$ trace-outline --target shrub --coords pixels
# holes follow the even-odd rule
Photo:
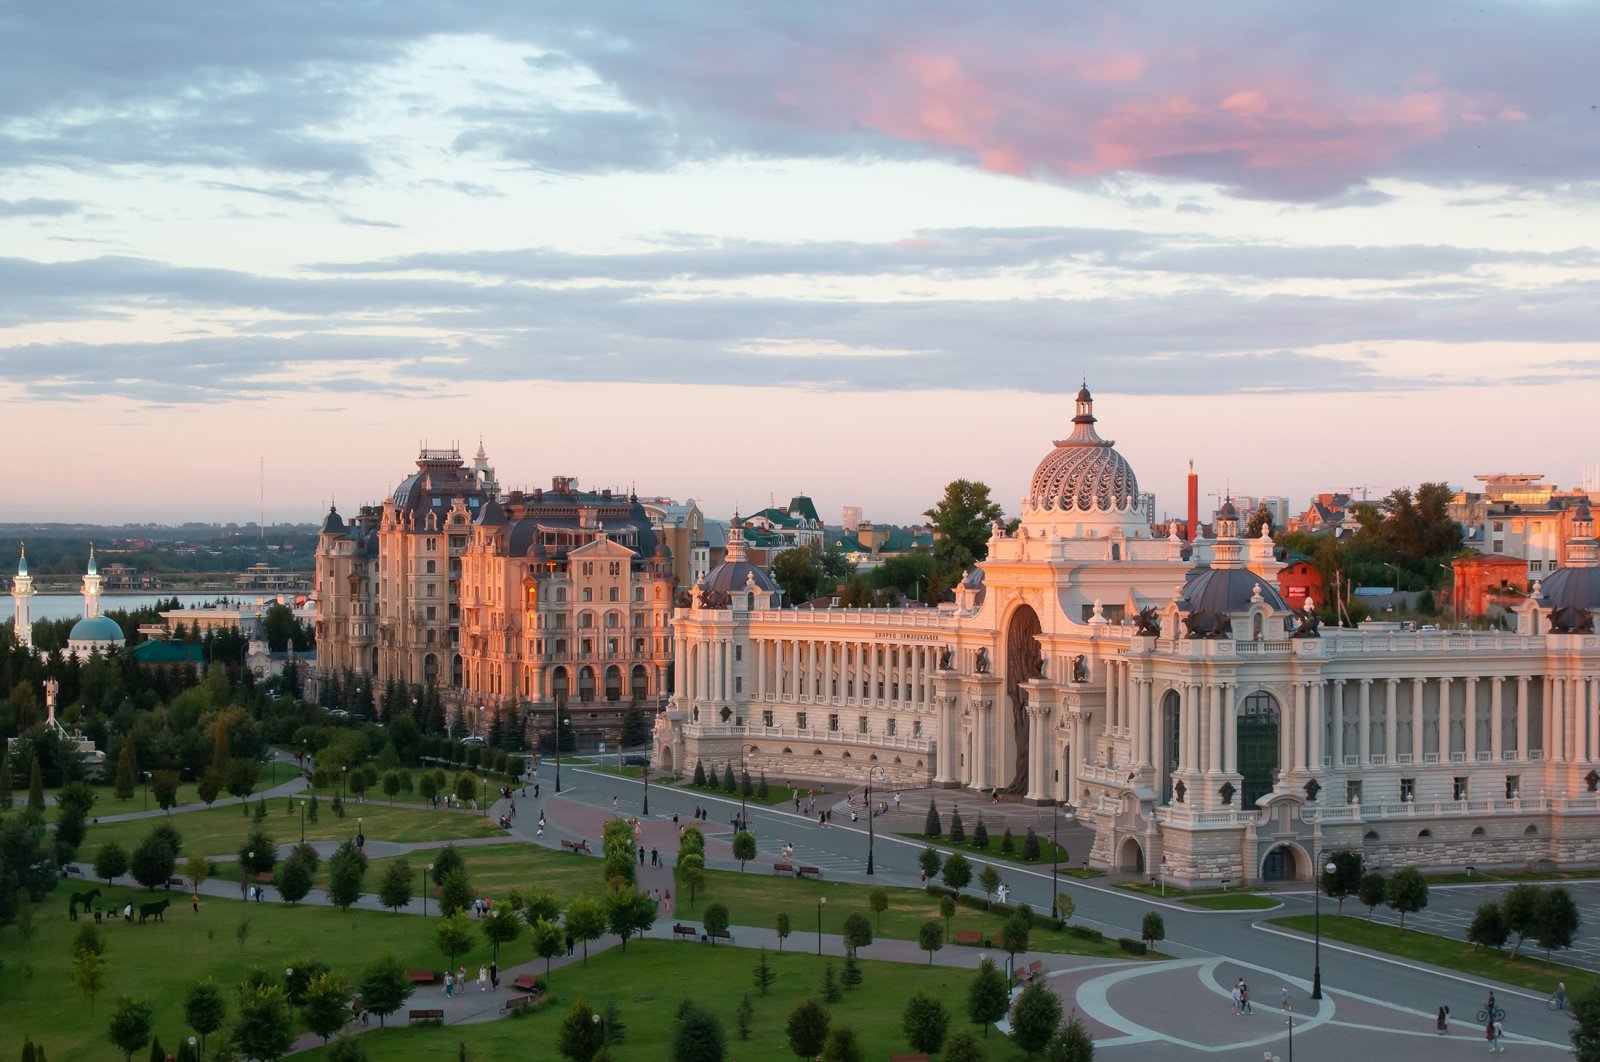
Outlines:
[[[1080,939],[1093,942],[1100,942],[1104,939],[1102,931],[1088,927],[1079,925],[1070,925],[1066,927],[1068,933]]]
[[[966,835],[958,807],[951,815],[948,839],[953,844],[960,844],[964,843]]]
[[[1125,937],[1119,937],[1117,940],[1119,947],[1124,953],[1135,955],[1143,955],[1147,953],[1147,948],[1143,941],[1136,940]]]
[[[924,835],[931,838],[940,836],[942,832],[942,824],[934,801],[930,800],[924,826]]]
[[[1163,940],[1165,936],[1164,921],[1160,914],[1152,911],[1145,914],[1142,921],[1141,932],[1141,937],[1149,946],[1153,946],[1156,942]]]
[[[1040,842],[1033,828],[1029,827],[1026,832],[1021,853],[1024,860],[1029,861],[1037,861],[1041,855],[1041,849]]]
[[[973,836],[973,846],[978,849],[987,849],[989,842],[989,837],[987,829],[981,814],[980,815]]]
[[[1001,852],[1008,855],[1013,853],[1015,848],[1015,839],[1008,825],[1003,832],[1001,843]]]

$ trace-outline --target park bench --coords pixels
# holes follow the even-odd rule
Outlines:
[[[929,1056],[925,1053],[917,1052],[919,1053],[904,1053],[892,1054],[890,1057],[890,1062],[929,1062]]]
[[[799,865],[795,872],[797,877],[803,878],[808,876],[820,878],[822,873],[819,868],[814,866]]]
[[[981,931],[973,930],[958,930],[955,935],[956,944],[966,945],[983,946],[987,944],[987,939]]]
[[[407,978],[409,982],[415,985],[428,985],[438,983],[438,972],[431,969],[408,969]]]
[[[270,872],[262,872],[257,875],[258,883],[265,885],[270,885],[274,883],[274,875]]]
[[[1034,961],[1025,968],[1018,969],[1015,974],[1016,980],[1023,985],[1043,975],[1044,969],[1042,961]]]
[[[186,885],[185,879],[178,876],[170,876],[167,882],[167,888],[173,888],[184,889]]]
[[[408,1021],[413,1022],[421,1020],[429,1020],[444,1021],[444,1011],[441,1007],[433,1009],[413,1009],[408,1012]]]
[[[566,839],[561,839],[561,845],[562,847],[575,853],[581,852],[588,855],[591,851],[587,840],[580,840],[576,842]]]
[[[721,930],[707,930],[705,936],[711,940],[723,940],[732,943],[734,940],[733,936],[729,930],[723,929]]]
[[[512,982],[512,987],[520,992],[535,992],[540,990],[535,975],[525,974],[516,977]]]
[[[523,994],[508,998],[502,1005],[501,1009],[505,1014],[530,1005],[537,999],[535,994]]]
[[[694,927],[681,924],[675,924],[672,929],[675,936],[692,938],[698,935],[698,931]]]
[[[778,862],[773,865],[773,874],[788,873],[794,873],[794,868],[793,864],[785,862]]]
[[[80,866],[72,864],[62,866],[61,871],[63,876],[74,876],[81,877],[85,876],[83,870]]]

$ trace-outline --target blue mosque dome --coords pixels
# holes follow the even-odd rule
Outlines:
[[[71,629],[68,636],[69,643],[84,642],[100,643],[109,642],[123,644],[125,639],[122,629],[116,622],[105,616],[97,616],[79,620]]]

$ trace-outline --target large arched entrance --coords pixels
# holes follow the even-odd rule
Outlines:
[[[621,699],[622,691],[622,676],[621,669],[615,665],[610,665],[605,672],[605,697],[608,702],[616,702]]]
[[[1280,845],[1269,850],[1263,860],[1261,870],[1261,881],[1268,882],[1295,880],[1299,876],[1297,871],[1298,861],[1295,849],[1287,845]]]
[[[643,665],[635,665],[630,672],[629,687],[629,698],[636,703],[644,700],[649,696],[648,683],[648,671]]]
[[[670,744],[666,744],[661,746],[660,750],[659,761],[656,768],[663,774],[671,774],[674,769],[674,758],[672,748]]]
[[[1238,710],[1236,751],[1238,770],[1242,777],[1242,807],[1250,807],[1261,797],[1272,790],[1279,767],[1281,714],[1276,700],[1269,694],[1259,691],[1248,695]]]
[[[595,674],[592,667],[585,666],[579,671],[578,682],[578,691],[580,702],[589,703],[593,701],[595,696]]]
[[[1129,837],[1122,842],[1117,862],[1118,869],[1123,872],[1143,873],[1145,869],[1145,857],[1143,849],[1139,842],[1134,838]]]
[[[1006,791],[1016,794],[1026,794],[1029,789],[1029,730],[1022,683],[1039,675],[1041,655],[1038,638],[1042,628],[1039,618],[1030,606],[1022,605],[1013,612],[1007,623],[1004,646],[1006,702],[1009,706],[1016,748],[1013,777]]]

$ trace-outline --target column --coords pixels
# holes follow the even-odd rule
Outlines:
[[[1137,710],[1133,695],[1133,681],[1131,664],[1125,662],[1119,670],[1121,682],[1121,689],[1119,694],[1120,724],[1124,736],[1130,735],[1133,723],[1132,713]]]
[[[1543,759],[1548,762],[1556,758],[1558,743],[1554,734],[1554,701],[1553,692],[1554,680],[1546,675],[1542,680],[1542,735],[1541,742]]]
[[[1424,762],[1425,733],[1423,702],[1423,693],[1425,680],[1418,678],[1409,679],[1412,701],[1412,748],[1413,764],[1420,765]]]
[[[1106,719],[1108,726],[1114,725],[1116,709],[1116,699],[1117,681],[1115,677],[1116,667],[1116,662],[1108,660],[1103,670],[1105,685]]]
[[[1464,746],[1465,758],[1468,763],[1476,763],[1477,756],[1477,677],[1468,675],[1465,680],[1464,729]]]
[[[972,699],[973,734],[971,774],[973,788],[986,789],[991,787],[989,768],[990,720],[992,701],[980,699]]]
[[[1325,710],[1323,694],[1324,684],[1320,679],[1310,687],[1307,705],[1307,712],[1309,725],[1310,749],[1308,753],[1311,769],[1315,771],[1322,768],[1324,756],[1324,726]]]
[[[1193,683],[1185,685],[1180,710],[1180,735],[1182,740],[1183,754],[1180,769],[1187,773],[1196,773],[1199,769],[1199,736],[1201,717],[1199,709],[1199,687]]]
[[[1386,678],[1385,703],[1385,750],[1386,764],[1391,765],[1396,764],[1397,746],[1397,691],[1399,680],[1395,678]]]
[[[1305,684],[1296,680],[1291,687],[1291,707],[1288,716],[1289,725],[1286,729],[1291,752],[1289,760],[1294,770],[1302,772],[1305,768],[1305,753],[1303,741],[1302,718],[1306,693]]]
[[[1345,679],[1333,679],[1332,684],[1332,738],[1329,750],[1334,768],[1343,767],[1344,745],[1344,693]]]
[[[1237,773],[1237,728],[1236,687],[1232,684],[1223,684],[1222,689],[1222,709],[1224,722],[1222,755],[1223,771],[1230,774]]]
[[[1143,728],[1143,743],[1145,750],[1145,762],[1160,767],[1161,729],[1161,721],[1154,698],[1155,681],[1147,678],[1143,684],[1142,700]]]
[[[1517,758],[1523,761],[1528,760],[1529,746],[1528,703],[1529,675],[1517,676],[1518,685],[1516,730]]]
[[[1597,704],[1597,694],[1600,694],[1600,681],[1592,677],[1584,680],[1584,693],[1583,716],[1586,722],[1588,739],[1587,748],[1587,761],[1592,762],[1600,759],[1600,726],[1597,726],[1596,712]]]
[[[1219,683],[1209,687],[1209,712],[1207,734],[1210,745],[1207,767],[1209,773],[1222,772],[1224,759],[1222,749],[1224,727],[1222,705],[1222,687]]]
[[[1360,679],[1358,707],[1358,731],[1357,754],[1360,765],[1364,767],[1370,763],[1370,698],[1372,679]]]
[[[1503,754],[1503,699],[1504,677],[1496,676],[1490,679],[1490,751],[1492,761],[1497,764],[1501,762]]]

